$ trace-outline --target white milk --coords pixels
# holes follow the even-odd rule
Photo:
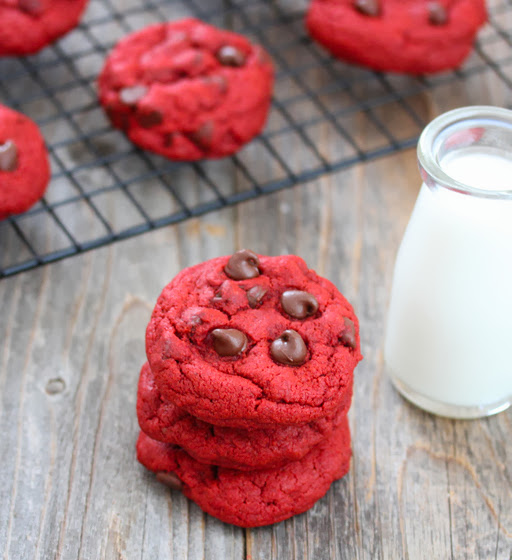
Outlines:
[[[512,201],[481,198],[440,187],[433,190],[423,185],[397,257],[390,306],[385,347],[385,362],[391,377],[403,392],[416,393],[416,403],[421,405],[422,398],[449,406],[492,408],[501,406],[512,397]],[[467,148],[450,154],[440,163],[443,170],[453,178],[471,187],[492,190],[512,190],[512,161],[499,152],[481,152],[481,148]]]

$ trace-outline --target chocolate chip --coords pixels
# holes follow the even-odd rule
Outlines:
[[[247,297],[249,304],[251,308],[255,308],[260,305],[263,298],[267,292],[267,288],[260,286],[256,285],[249,289],[247,293]]]
[[[40,0],[18,0],[18,6],[20,10],[30,15],[39,15],[43,12],[43,8],[42,4]]]
[[[117,109],[111,106],[106,108],[107,115],[114,126],[121,129],[125,132],[129,129],[130,125],[130,119],[129,115],[125,112],[121,112]]]
[[[117,116],[116,116],[114,121],[112,122],[116,123],[119,128],[125,132],[129,131],[130,125],[130,119],[129,115],[125,113],[122,113]]]
[[[147,87],[143,85],[135,85],[135,86],[123,88],[119,93],[119,95],[121,102],[127,105],[134,105],[141,99],[145,96],[148,91]]]
[[[245,54],[237,48],[233,46],[229,45],[224,45],[217,53],[217,58],[222,65],[227,66],[236,67],[240,67],[244,65],[246,60]]]
[[[151,128],[158,125],[162,123],[163,119],[162,113],[156,110],[146,110],[137,112],[136,119],[139,125],[144,128]]]
[[[261,275],[258,267],[260,263],[257,255],[253,252],[249,250],[243,249],[233,254],[224,268],[224,272],[231,278],[235,280],[251,279]]]
[[[436,1],[432,1],[428,3],[428,12],[429,22],[433,25],[445,25],[448,21],[448,15],[445,7],[440,3]]]
[[[354,349],[357,348],[357,342],[354,322],[348,318],[344,318],[344,329],[340,335],[339,338],[340,343],[346,346]]]
[[[168,147],[172,146],[175,140],[177,134],[174,132],[170,133],[166,133],[164,136],[163,141],[164,147],[168,148]]]
[[[16,144],[11,140],[7,140],[6,142],[0,145],[0,171],[8,172],[12,172],[16,170],[18,166],[18,150]]]
[[[281,304],[285,312],[296,318],[302,319],[315,314],[318,310],[318,303],[315,297],[308,292],[296,290],[288,290],[283,293],[281,297]]]
[[[174,490],[182,491],[183,486],[182,482],[175,473],[162,471],[156,474],[157,481],[165,485]]]
[[[278,362],[287,365],[301,365],[305,361],[307,354],[307,348],[300,334],[293,330],[290,329],[283,332],[280,337],[273,341],[271,347],[271,356]]]
[[[236,356],[245,350],[247,346],[247,336],[242,332],[236,329],[214,329],[211,334],[213,338],[213,345],[215,350],[219,355],[224,357],[231,356]]]
[[[355,0],[354,3],[355,8],[361,13],[368,16],[374,17],[380,15],[380,6],[378,0]]]
[[[190,140],[203,149],[207,149],[211,147],[213,137],[214,127],[213,122],[207,121],[196,131],[188,133],[187,136]]]

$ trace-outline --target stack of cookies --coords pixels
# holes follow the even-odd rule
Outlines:
[[[141,431],[137,445],[138,459],[164,483],[181,491],[208,513],[226,522],[245,527],[271,524],[305,511],[326,493],[332,482],[348,472],[350,459],[350,435],[347,416],[352,394],[353,371],[360,359],[358,324],[352,307],[330,282],[320,277],[297,256],[263,257],[243,249],[232,256],[214,259],[183,271],[164,289],[158,300],[146,332],[147,363],[142,368],[138,391],[137,410]]]

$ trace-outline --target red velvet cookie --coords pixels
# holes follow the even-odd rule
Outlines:
[[[148,360],[158,388],[164,398],[204,421],[217,425],[248,428],[264,428],[269,425],[303,424],[334,415],[351,391],[354,369],[361,357],[359,346],[358,323],[352,307],[331,282],[320,277],[297,256],[259,257],[245,249],[230,257],[220,257],[182,271],[163,291],[158,300],[146,332],[146,348]]]
[[[88,0],[0,0],[0,56],[23,55],[35,53],[65,34],[77,25]]]
[[[393,0],[312,0],[307,17],[307,26],[312,37],[339,58],[379,70],[415,74],[431,73],[459,67],[470,52],[477,32],[487,19],[484,0]]]
[[[324,418],[312,423],[303,425],[270,427],[266,429],[246,429],[215,426],[199,420],[170,403],[163,400],[155,384],[152,373],[147,362],[142,368],[138,386],[137,413],[141,430],[152,439],[176,445],[182,448],[190,455],[199,462],[243,470],[274,468],[302,458],[315,446],[331,434],[333,430],[344,418],[350,405],[351,392],[346,392],[346,400],[333,418]]]
[[[47,151],[41,134],[36,124],[24,115],[0,105],[0,220],[10,215],[23,212],[41,198],[49,181],[50,171]]]
[[[265,123],[270,104],[273,85],[273,67],[265,52],[238,34],[218,29],[194,19],[178,21],[150,26],[121,40],[110,54],[99,78],[99,92],[100,100],[115,127],[122,129],[136,145],[175,160],[197,160],[203,158],[218,158],[234,153],[260,132]]]
[[[346,417],[331,435],[300,460],[292,462],[281,468],[247,472],[206,465],[196,461],[180,448],[153,440],[141,432],[137,444],[137,458],[146,468],[157,473],[158,479],[175,489],[181,489],[186,496],[198,504],[203,510],[225,522],[244,527],[254,527],[272,524],[308,510],[327,492],[332,482],[344,476],[349,470],[351,452],[348,421]]]

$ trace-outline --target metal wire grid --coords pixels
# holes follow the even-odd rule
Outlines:
[[[321,175],[414,146],[421,131],[429,119],[422,94],[426,91],[439,93],[459,82],[470,83],[472,79],[489,80],[489,98],[471,100],[482,104],[495,102],[496,87],[501,89],[500,104],[510,105],[512,94],[512,10],[509,2],[490,5],[490,23],[482,32],[474,52],[463,69],[431,77],[412,78],[368,71],[335,61],[309,39],[302,23],[308,0],[166,0],[91,0],[84,22],[67,37],[33,57],[0,59],[0,101],[30,116],[39,124],[48,143],[52,166],[52,183],[43,200],[25,214],[0,222],[0,277],[4,277],[123,239],[310,180]],[[96,100],[95,81],[105,56],[119,38],[147,24],[192,15],[219,26],[232,28],[264,46],[274,59],[277,75],[272,112],[265,132],[235,156],[224,160],[187,164],[172,162],[136,148],[110,126]],[[296,147],[300,157],[290,159],[290,146]]]

